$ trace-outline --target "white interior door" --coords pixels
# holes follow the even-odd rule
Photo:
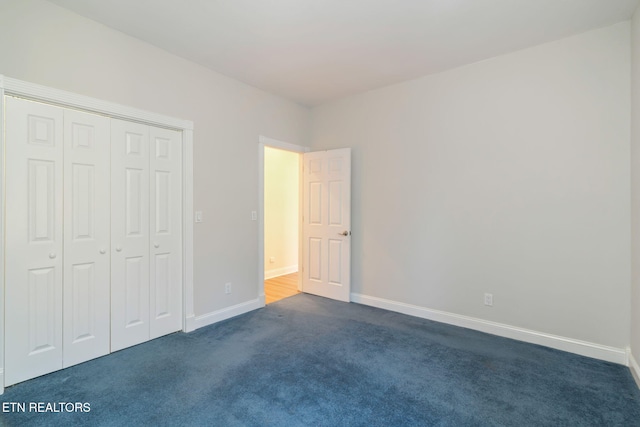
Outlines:
[[[64,225],[63,352],[63,365],[66,367],[107,354],[110,348],[110,213],[109,192],[110,120],[105,117],[64,109]]]
[[[6,266],[5,273],[6,284],[5,297],[5,385],[11,385],[62,368],[62,360],[63,220],[63,109],[6,96],[6,177],[6,217],[7,221],[5,247]]]
[[[176,131],[151,127],[149,131],[151,145],[150,170],[150,232],[151,236],[150,275],[150,339],[181,330],[182,325],[182,218],[181,211],[182,191],[181,168],[181,133]]]
[[[149,340],[149,170],[149,135],[148,126],[119,120],[111,119],[111,218],[112,224],[111,257],[111,350],[116,351]]]
[[[325,297],[348,302],[350,298],[350,257],[351,223],[350,205],[351,191],[351,148],[306,153],[303,154],[303,246],[303,291],[309,293]]]

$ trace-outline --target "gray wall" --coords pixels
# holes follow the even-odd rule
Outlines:
[[[631,84],[632,88],[631,129],[631,197],[632,204],[631,217],[632,256],[631,309],[631,350],[636,362],[640,363],[640,7],[636,10],[631,24],[632,72]]]
[[[257,298],[258,286],[258,223],[250,220],[250,210],[258,210],[258,135],[321,149],[353,146],[353,292],[621,348],[627,347],[631,333],[634,354],[640,354],[640,267],[634,263],[631,293],[630,184],[630,24],[622,23],[445,72],[348,98],[311,111],[208,70],[41,0],[0,0],[0,74],[193,121],[195,125],[194,155],[195,209],[204,211],[205,222],[195,225],[195,286],[196,316]],[[633,120],[634,193],[639,188],[638,120]],[[634,195],[634,255],[640,253],[640,196]],[[634,116],[638,109],[638,45],[634,42]],[[494,293],[494,307],[483,306],[483,293]],[[638,13],[633,23],[634,41],[639,39]],[[224,295],[224,282],[233,282],[233,294]]]
[[[204,223],[195,224],[194,259],[194,295],[196,316],[258,298],[258,223],[251,220],[251,210],[258,210],[258,139],[261,135],[305,145],[308,132],[309,113],[307,109],[216,73],[44,1],[36,0],[1,0],[0,5],[0,74],[167,115],[194,121],[194,209],[204,211]],[[224,295],[224,282],[233,282],[232,295]]]
[[[354,96],[312,110],[312,149],[353,147],[353,244],[352,287],[356,293],[625,349],[629,343],[630,245],[630,133],[630,25],[626,22],[427,77]],[[494,307],[483,306],[483,293],[493,293]]]

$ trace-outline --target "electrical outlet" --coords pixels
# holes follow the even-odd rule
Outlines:
[[[493,295],[490,293],[485,293],[484,296],[484,304],[487,306],[492,306],[493,304]]]
[[[230,294],[231,292],[231,283],[229,282],[225,284],[225,294]]]
[[[275,263],[275,258],[276,257],[272,256],[269,258],[269,262],[271,263]]]

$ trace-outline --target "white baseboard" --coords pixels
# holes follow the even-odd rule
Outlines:
[[[229,307],[209,313],[195,317],[193,324],[194,328],[193,330],[219,322],[254,310],[260,308],[264,307],[264,303],[261,304],[260,298],[255,299]]]
[[[384,299],[360,294],[351,293],[351,301],[353,302],[414,316],[443,323],[454,325],[495,335],[540,345],[585,356],[620,364],[627,366],[629,361],[626,350],[540,332],[475,318]]]
[[[195,315],[191,315],[186,317],[185,322],[185,326],[183,330],[185,332],[191,332],[195,330],[196,329],[195,322]]]
[[[270,270],[266,270],[264,274],[264,279],[266,280],[288,274],[294,273],[298,271],[298,264],[290,266]]]
[[[640,388],[640,367],[637,362],[630,350],[629,350],[628,354],[629,366],[630,370],[635,381],[639,388]]]

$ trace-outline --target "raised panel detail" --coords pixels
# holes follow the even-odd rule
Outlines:
[[[29,323],[29,356],[39,353],[55,349],[55,313],[57,308],[55,302],[55,268],[49,267],[50,268],[33,269],[28,272],[29,299],[28,301]]]
[[[93,126],[82,124],[76,123],[72,123],[72,145],[73,149],[93,149],[94,147],[95,134],[94,133],[95,131]]]
[[[309,213],[309,224],[318,225],[322,223],[322,216],[321,212],[322,202],[322,184],[318,182],[311,182],[309,185],[309,207],[308,205]]]
[[[342,181],[332,181],[328,183],[329,194],[328,199],[329,221],[329,225],[342,225]]]
[[[74,240],[90,239],[94,239],[95,209],[95,170],[94,165],[72,164],[72,178],[73,182],[72,187],[73,191],[72,198],[72,235]]]
[[[305,172],[312,169],[311,165],[316,164],[316,173],[303,173],[303,182],[304,218],[302,229],[304,245],[303,252],[309,268],[305,265],[303,270],[302,285],[304,292],[342,301],[350,301],[350,256],[351,244],[350,231],[351,227],[350,212],[350,180],[351,148],[303,153]]]
[[[126,155],[141,156],[142,154],[143,135],[128,132],[125,134],[126,144]]]
[[[342,284],[342,248],[343,242],[340,240],[330,239],[328,243],[328,282],[331,284]]]
[[[95,267],[94,263],[72,265],[72,316],[73,322],[72,329],[73,333],[72,342],[75,343],[89,339],[94,338],[95,322],[94,316],[95,310],[94,304],[95,296]]]
[[[322,169],[322,160],[318,159],[311,159],[309,162],[309,173],[312,174],[316,174],[321,173]]]
[[[309,238],[309,278],[312,280],[321,280],[321,266],[322,240],[319,238]]]
[[[53,161],[28,160],[28,175],[29,179],[28,188],[29,196],[28,194],[29,236],[29,242],[39,242],[54,241],[55,237],[55,165]]]
[[[28,117],[28,143],[36,145],[54,147],[55,145],[55,123],[54,119],[30,115]]]
[[[342,159],[340,158],[334,158],[329,160],[329,165],[328,169],[330,173],[340,173],[342,170]]]
[[[163,138],[156,138],[156,158],[161,159],[170,159],[170,153],[171,141],[167,139]]]
[[[143,257],[133,257],[125,259],[125,327],[130,327],[142,323],[142,315],[144,311],[142,305],[144,302],[142,296],[144,283],[143,282]]]
[[[154,314],[156,319],[168,316],[170,313],[170,304],[169,300],[171,291],[170,288],[171,281],[170,266],[170,254],[166,253],[155,255],[155,312]]]
[[[160,171],[156,171],[156,176],[155,180],[156,186],[156,193],[155,197],[156,203],[155,209],[156,217],[156,234],[168,234],[170,230],[170,214],[171,208],[170,204],[171,196],[170,192],[171,190],[171,174],[168,172]]]
[[[126,168],[125,191],[126,195],[125,199],[126,207],[125,211],[126,219],[126,236],[141,235],[142,233],[142,214],[143,210],[142,203],[142,182],[143,178],[142,175],[143,171],[139,169]]]

